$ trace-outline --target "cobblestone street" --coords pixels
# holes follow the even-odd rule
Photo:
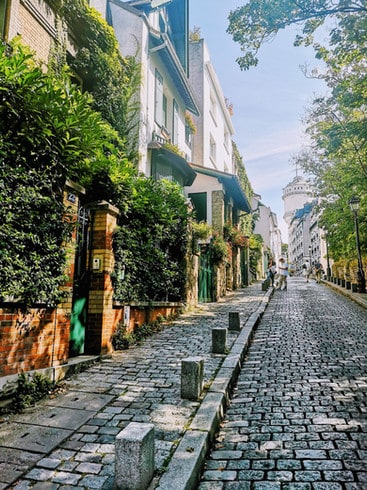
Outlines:
[[[205,360],[204,381],[207,385],[214,377],[226,355],[211,353],[211,328],[216,327],[228,327],[228,316],[230,311],[240,311],[243,324],[252,316],[267,295],[258,283],[226,297],[224,301],[202,305],[194,311],[182,315],[159,332],[146,339],[142,344],[125,351],[118,352],[65,381],[65,392],[53,399],[46,399],[24,413],[11,417],[0,424],[0,489],[28,490],[32,488],[45,489],[109,490],[114,488],[115,442],[116,435],[131,422],[153,423],[155,428],[155,463],[158,476],[163,473],[162,466],[176,446],[198,410],[201,402],[181,399],[180,390],[181,360],[190,356],[202,356]],[[228,332],[228,348],[232,345],[239,332]],[[176,487],[169,486],[169,490],[180,490]],[[153,489],[157,483],[156,478],[152,485]]]
[[[235,389],[232,400],[201,479],[199,490],[239,489],[244,490],[367,490],[367,311],[323,284],[307,283],[301,278],[290,278],[287,291],[276,291],[257,329]]]

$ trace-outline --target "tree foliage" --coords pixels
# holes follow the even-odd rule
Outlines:
[[[322,97],[316,97],[305,118],[306,130],[311,139],[311,145],[297,156],[296,160],[311,178],[316,192],[320,214],[320,224],[327,232],[331,252],[335,258],[355,256],[355,239],[353,217],[349,208],[349,199],[356,194],[361,200],[361,209],[359,216],[362,249],[367,251],[367,226],[366,217],[367,201],[366,190],[367,168],[367,126],[366,122],[367,92],[366,60],[367,56],[367,6],[365,0],[301,0],[296,2],[291,0],[252,0],[230,13],[228,31],[240,46],[245,55],[237,60],[243,70],[257,65],[259,48],[266,42],[270,40],[281,30],[291,26],[299,26],[300,30],[294,41],[295,45],[313,45],[316,57],[324,62],[325,71],[312,74],[325,80],[329,93]],[[321,45],[316,39],[315,32],[323,24],[329,34],[327,44]]]
[[[366,66],[367,34],[367,16],[351,15],[343,20],[331,35],[329,48],[317,46],[318,55],[325,63],[326,69],[322,75],[330,91],[327,95],[315,98],[309,110],[305,121],[312,144],[297,156],[297,160],[308,174],[312,176],[322,214],[320,223],[327,231],[332,252],[335,258],[355,256],[355,242],[353,216],[349,208],[349,201],[354,194],[361,199],[361,209],[359,215],[362,249],[367,250],[367,222],[366,218],[367,202],[367,84]]]
[[[244,54],[236,60],[242,70],[258,64],[258,59],[257,55],[260,48],[264,43],[269,41],[281,30],[292,25],[302,25],[302,34],[295,39],[295,44],[304,43],[309,44],[313,42],[312,34],[322,25],[327,18],[334,18],[338,22],[353,14],[365,16],[367,12],[367,7],[364,0],[341,0],[337,1],[331,0],[249,0],[246,4],[230,12],[229,19],[228,33],[232,35],[234,41],[239,43]]]

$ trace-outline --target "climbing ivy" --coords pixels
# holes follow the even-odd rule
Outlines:
[[[114,247],[116,262],[116,268],[113,276],[115,299],[122,302],[137,301],[179,301],[184,297],[185,275],[185,256],[187,249],[189,211],[184,197],[179,187],[171,182],[137,178],[134,183],[129,197],[123,196],[124,204],[128,199],[128,209],[120,218],[119,227],[114,236]]]
[[[104,169],[113,176],[113,169],[124,167],[119,157],[119,139],[115,133],[91,107],[90,96],[73,87],[68,79],[61,80],[44,73],[29,51],[15,40],[10,47],[0,46],[0,261],[0,298],[4,299],[9,296],[30,303],[38,301],[57,302],[60,298],[60,284],[64,282],[65,258],[64,243],[70,238],[73,226],[67,218],[68,211],[63,205],[63,192],[67,178],[85,184],[93,182],[93,175]]]
[[[120,52],[118,43],[114,31],[95,9],[89,7],[86,0],[64,0],[60,13],[62,17],[76,37],[78,48],[74,56],[67,56],[67,62],[69,66],[82,82],[82,89],[93,95],[93,106],[102,116],[118,133],[124,142],[124,150],[128,159],[136,164],[138,160],[138,135],[140,102],[137,96],[141,80],[140,73],[140,65],[133,56],[123,57]]]

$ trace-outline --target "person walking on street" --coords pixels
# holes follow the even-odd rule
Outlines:
[[[275,264],[272,259],[271,259],[269,263],[268,272],[267,278],[270,280],[272,288],[274,285],[274,280],[276,273],[276,268]]]
[[[322,266],[320,263],[321,262],[317,262],[315,266],[315,271],[316,283],[320,283],[321,281],[321,276],[323,271]]]
[[[309,282],[309,280],[312,270],[311,266],[306,262],[303,266],[302,269],[302,274],[305,278],[307,283]]]
[[[279,278],[278,282],[277,289],[281,290],[283,285],[283,290],[286,290],[287,288],[288,265],[288,264],[282,256],[279,260],[279,267],[278,265],[279,273]]]

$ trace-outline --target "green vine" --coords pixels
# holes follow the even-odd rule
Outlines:
[[[120,52],[118,43],[114,31],[95,9],[91,8],[86,0],[64,0],[60,13],[76,37],[78,48],[76,55],[67,57],[67,62],[69,66],[82,82],[82,89],[93,95],[93,107],[117,131],[120,137],[124,142],[124,153],[129,161],[138,164],[138,140],[140,103],[137,95],[139,91],[141,79],[141,68],[135,57],[123,57]]]

